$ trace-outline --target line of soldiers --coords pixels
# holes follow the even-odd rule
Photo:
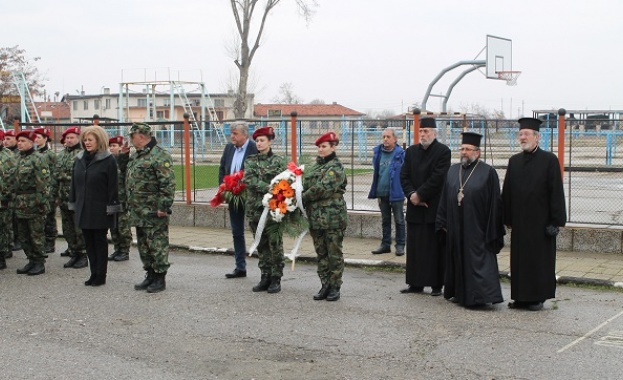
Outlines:
[[[58,233],[56,219],[56,207],[60,209],[63,234],[69,247],[60,255],[70,257],[64,268],[83,268],[88,266],[84,240],[81,229],[77,227],[74,218],[74,212],[68,209],[68,200],[75,156],[82,150],[79,127],[69,127],[62,133],[61,144],[65,147],[57,154],[50,148],[51,132],[48,128],[39,128],[18,132],[14,130],[0,131],[0,138],[4,142],[0,147],[0,222],[2,226],[0,233],[0,269],[7,268],[6,259],[12,257],[12,251],[23,249],[29,261],[24,267],[17,270],[18,274],[38,275],[45,272],[45,260],[48,254],[55,252],[55,243]],[[126,212],[119,214],[117,226],[111,233],[115,250],[108,260],[127,261],[132,238]],[[111,151],[116,157],[123,142],[123,137],[117,136],[109,140]],[[120,190],[120,200],[125,203],[125,192]],[[119,187],[123,190],[123,182]]]

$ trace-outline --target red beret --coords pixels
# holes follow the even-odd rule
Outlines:
[[[16,137],[18,138],[20,137],[24,137],[34,142],[37,134],[35,131],[36,130],[24,130],[20,132],[19,132]]]
[[[110,138],[109,139],[109,145],[111,144],[115,144],[122,145],[124,140],[123,136],[117,135],[119,136],[117,136]]]
[[[70,127],[63,131],[60,141],[61,144],[64,144],[65,140],[65,138],[68,134],[73,133],[79,135],[80,135],[81,132],[79,127],[73,126],[75,127]]]
[[[266,136],[270,139],[274,139],[275,136],[274,131],[272,127],[265,126],[260,128],[256,129],[252,136],[253,140],[260,136]]]
[[[14,129],[10,129],[6,131],[5,132],[5,137],[7,136],[11,136],[15,137],[16,135],[16,133]]]
[[[316,140],[315,145],[318,146],[322,143],[325,142],[332,142],[339,143],[339,140],[336,134],[332,131],[322,135]]]
[[[48,138],[50,137],[51,133],[50,129],[46,128],[43,128],[42,127],[34,129],[34,132],[38,134],[42,135]]]
[[[5,134],[6,133],[2,130],[0,130],[0,139],[3,140],[4,140]]]

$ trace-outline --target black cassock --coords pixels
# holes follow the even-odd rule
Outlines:
[[[537,148],[534,152],[516,154],[510,158],[503,186],[502,196],[504,207],[504,224],[511,227],[511,298],[516,301],[525,302],[538,302],[555,297],[556,281],[555,277],[556,237],[546,235],[546,226],[551,225],[560,227],[566,224],[566,214],[563,184],[558,160],[555,155]]]
[[[460,186],[459,179],[461,164],[454,164],[448,172],[437,215],[436,228],[439,232],[443,227],[447,230],[446,247],[446,264],[444,297],[448,299],[452,297],[461,305],[472,306],[503,302],[499,278],[497,255],[503,246],[504,231],[499,179],[495,170],[483,162],[476,161],[462,170],[463,198],[459,207],[457,197]]]

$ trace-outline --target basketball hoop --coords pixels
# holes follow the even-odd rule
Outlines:
[[[497,71],[498,79],[505,80],[507,85],[510,86],[516,86],[517,84],[517,80],[521,73],[521,71]]]

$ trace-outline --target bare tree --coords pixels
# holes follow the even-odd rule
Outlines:
[[[317,98],[308,103],[308,104],[323,105],[327,103],[322,99],[318,98]]]
[[[260,45],[260,42],[267,18],[272,9],[278,5],[282,0],[230,0],[238,34],[240,38],[240,49],[234,62],[239,70],[238,90],[236,94],[236,99],[234,103],[234,114],[237,119],[244,118],[247,107],[246,102],[249,72],[250,67],[256,52]],[[297,4],[300,14],[308,23],[313,15],[313,8],[317,5],[315,0],[294,0]],[[250,43],[252,23],[254,19],[256,7],[259,3],[263,3],[264,7],[257,32],[254,37],[254,41]]]
[[[273,98],[273,102],[280,104],[299,104],[303,103],[302,99],[294,93],[293,86],[291,82],[287,82],[280,85],[279,90],[279,95]]]
[[[17,96],[19,94],[13,80],[12,72],[19,72],[23,73],[29,87],[30,91],[33,96],[40,94],[43,87],[43,79],[33,62],[40,60],[40,58],[36,57],[29,60],[26,56],[26,51],[18,46],[10,47],[0,48],[0,98],[9,95]],[[5,104],[0,103],[1,110]]]

